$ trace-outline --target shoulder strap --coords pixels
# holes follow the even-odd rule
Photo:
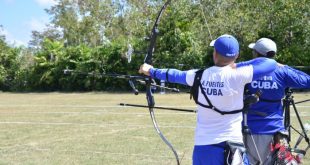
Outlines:
[[[221,114],[222,115],[231,114],[235,114],[241,112],[243,112],[243,109],[230,111],[222,111],[217,108],[212,104],[204,90],[203,90],[201,82],[199,80],[199,86],[201,90],[201,92],[204,96],[209,105],[208,106],[201,103],[197,100],[198,103],[197,104],[206,108],[208,108],[212,109],[217,112]]]
[[[168,68],[166,72],[166,83],[167,81],[169,84],[168,76],[169,78],[168,73],[170,69]]]
[[[259,97],[259,101],[266,102],[275,103],[283,101],[281,99],[277,100],[264,99],[264,98]]]
[[[243,109],[230,111],[222,111],[217,108],[212,104],[207,95],[203,89],[201,82],[201,78],[203,73],[205,69],[201,69],[197,71],[195,76],[193,85],[190,90],[190,99],[193,98],[196,104],[197,104],[203,107],[207,108],[212,109],[217,112],[221,114],[221,115],[230,114],[235,114],[243,111]],[[208,105],[203,104],[198,101],[199,89],[200,87],[201,92],[205,98],[208,103]]]
[[[190,99],[192,99],[192,97],[197,105],[198,103],[197,104],[198,100],[199,86],[199,85],[202,75],[205,69],[203,69],[205,68],[201,69],[195,72],[196,73],[194,79],[193,85],[190,89]]]

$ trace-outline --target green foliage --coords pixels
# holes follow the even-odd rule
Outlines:
[[[44,90],[51,91],[55,90],[72,91],[107,90],[126,90],[130,88],[127,81],[120,79],[106,78],[100,76],[71,74],[66,76],[63,72],[65,68],[86,73],[100,74],[104,73],[137,74],[138,67],[142,64],[149,43],[145,40],[149,35],[157,15],[164,1],[143,1],[139,0],[123,1],[115,1],[105,0],[99,1],[89,0],[79,1],[61,0],[57,4],[46,10],[51,17],[51,24],[42,32],[33,31],[32,35],[33,39],[30,43],[31,48],[13,48],[6,44],[4,36],[0,36],[0,86],[2,90]],[[247,45],[262,37],[272,38],[277,44],[278,50],[276,58],[280,63],[296,66],[310,66],[310,13],[310,4],[305,0],[267,0],[261,1],[227,0],[220,1],[216,0],[198,1],[179,0],[172,1],[162,16],[159,26],[159,33],[155,49],[153,61],[155,67],[163,68],[167,67],[184,70],[209,66],[213,64],[212,56],[213,50],[209,45],[212,40],[223,34],[231,34],[237,37],[240,44],[240,60],[248,60],[252,58],[251,50]],[[133,46],[134,50],[131,63],[127,63],[125,53],[129,44]]]
[[[19,70],[19,68],[20,64],[18,60],[19,56],[18,57],[20,50],[19,48],[10,48],[5,42],[5,37],[0,37],[0,89],[5,90],[9,90],[12,85],[14,85],[13,83],[16,78],[16,75]]]
[[[78,90],[78,91],[101,90],[127,89],[126,84],[123,80],[117,80],[100,76],[100,74],[109,73],[122,73],[126,74],[127,70],[126,59],[122,58],[122,46],[114,43],[107,45],[94,48],[90,48],[89,46],[83,45],[64,47],[64,43],[47,39],[45,39],[42,45],[42,49],[34,54],[34,65],[29,68],[30,72],[26,80],[31,87],[32,90],[42,90],[46,91],[61,90],[67,91]],[[68,69],[84,73],[86,74],[74,74],[68,75],[64,74],[64,69]]]

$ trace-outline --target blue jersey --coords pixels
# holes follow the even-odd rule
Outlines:
[[[260,97],[260,101],[250,107],[250,112],[251,110],[264,113],[264,116],[254,113],[248,113],[248,125],[250,129],[252,134],[273,134],[279,131],[284,131],[283,114],[282,99],[285,94],[285,88],[291,87],[294,88],[310,88],[310,76],[303,72],[294,69],[288,66],[278,66],[276,70],[272,73],[268,75],[264,76],[257,80],[251,82],[247,87],[250,93],[255,93],[259,88],[262,92],[262,95]]]

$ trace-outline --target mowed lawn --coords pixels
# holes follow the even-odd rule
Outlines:
[[[146,104],[145,94],[142,93],[137,96],[130,94],[102,93],[0,93],[0,164],[31,164],[38,165],[47,164],[59,164],[63,165],[74,164],[135,165],[165,165],[176,164],[174,156],[172,152],[160,138],[154,128],[147,108],[123,107],[119,106],[119,103]],[[163,133],[172,144],[177,151],[182,165],[190,165],[194,140],[194,134],[196,115],[195,113],[180,112],[163,110],[155,110],[155,114],[158,123]],[[192,100],[189,100],[189,94],[164,94],[166,95],[155,94],[155,101],[157,106],[167,106],[190,109],[195,109],[195,105]],[[296,105],[304,123],[310,123],[310,101]],[[295,102],[310,98],[310,92],[306,93],[294,93]],[[301,130],[296,120],[296,116],[292,109],[291,118],[294,127],[298,130]],[[304,159],[304,164],[310,164],[309,152]],[[293,143],[298,136],[293,130]],[[303,149],[307,145],[303,143],[301,145]]]

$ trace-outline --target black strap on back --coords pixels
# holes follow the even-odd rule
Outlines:
[[[266,102],[275,103],[283,101],[281,99],[277,100],[275,100],[265,99],[260,97],[259,100],[259,101]]]
[[[170,83],[169,82],[168,78],[169,76],[168,75],[169,69],[167,69],[166,74],[166,82]]]
[[[201,83],[201,78],[203,73],[205,69],[201,69],[197,71],[195,76],[193,85],[190,90],[190,99],[194,98],[195,103],[205,108],[213,109],[215,111],[221,114],[222,115],[230,114],[234,114],[239,113],[243,111],[242,109],[238,110],[228,111],[222,111],[217,108],[212,104],[204,90]],[[201,92],[205,98],[208,103],[208,105],[203,104],[198,101],[199,89],[200,87]]]
[[[199,88],[199,83],[202,76],[202,72],[203,73],[205,69],[201,69],[195,72],[196,74],[194,78],[193,86],[191,87],[190,92],[190,99],[192,99],[192,97],[197,105],[198,98]]]

